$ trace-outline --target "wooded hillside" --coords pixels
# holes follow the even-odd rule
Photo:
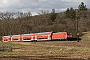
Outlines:
[[[83,2],[80,3],[82,4],[80,4],[78,9],[73,9],[73,7],[69,8],[66,8],[68,9],[64,12],[56,13],[54,8],[53,10],[52,8],[52,12],[50,13],[49,13],[46,11],[42,11],[42,14],[36,15],[37,16],[32,16],[30,12],[25,13],[19,12],[18,12],[15,17],[15,13],[7,12],[0,12],[0,20],[1,18],[0,23],[0,36],[14,34],[12,35],[17,34],[23,34],[27,33],[40,32],[53,31],[60,32],[58,31],[63,31],[72,32],[74,36],[76,35],[77,25],[77,20],[78,22],[78,29],[79,33],[83,32],[90,31],[90,9],[86,8],[86,4],[85,7]]]

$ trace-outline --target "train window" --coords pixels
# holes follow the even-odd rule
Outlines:
[[[73,33],[69,33],[68,31],[67,35],[71,35]]]
[[[10,36],[3,36],[4,38],[8,38]]]
[[[22,34],[25,36],[30,36],[32,34]]]

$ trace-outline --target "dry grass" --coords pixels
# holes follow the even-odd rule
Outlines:
[[[81,37],[83,41],[84,40],[90,40],[90,32],[83,32],[84,35]]]
[[[5,43],[0,42],[0,46],[12,46],[13,50],[12,52],[0,52],[0,55],[60,55],[61,56],[62,55],[72,57],[70,56],[76,55],[74,56],[83,55],[90,55],[90,50],[89,45],[90,47],[90,40],[89,42],[85,41],[87,42],[83,41],[78,42],[80,43],[73,41],[69,42],[71,41],[54,41],[52,42],[3,42]]]
[[[89,49],[90,45],[90,41],[82,41],[78,42],[74,41],[51,41],[51,42],[49,41],[47,42],[0,42],[0,46],[10,46],[14,49],[13,50],[12,52],[0,52],[0,59],[3,60],[8,60],[6,59],[11,60],[56,60],[54,59],[59,60],[63,60],[61,59],[66,60],[68,59],[69,60],[78,60],[82,59],[81,60],[85,58],[85,59],[88,58],[89,60],[90,54],[90,47]]]

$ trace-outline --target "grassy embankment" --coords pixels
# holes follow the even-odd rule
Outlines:
[[[75,42],[71,41],[73,42],[68,41],[70,42],[59,41],[56,41],[52,42],[3,42],[5,43],[0,42],[0,46],[10,46],[14,49],[10,52],[2,52],[1,50],[0,55],[47,55],[45,56],[49,55],[56,56],[54,55],[63,56],[73,57],[78,56],[85,56],[85,55],[89,56],[90,54],[90,48],[88,48],[90,45],[90,44],[86,42],[81,42],[83,41],[79,42],[80,43],[73,41]]]
[[[83,41],[84,40],[90,40],[90,32],[83,32],[83,36],[81,37]]]

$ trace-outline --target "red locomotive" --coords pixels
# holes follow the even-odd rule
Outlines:
[[[63,40],[61,39],[67,40],[68,38],[72,38],[72,34],[71,33],[63,32],[43,32],[39,33],[35,33],[27,34],[15,35],[3,36],[2,39],[3,42],[14,41],[38,41],[51,40],[58,40],[56,39]]]

